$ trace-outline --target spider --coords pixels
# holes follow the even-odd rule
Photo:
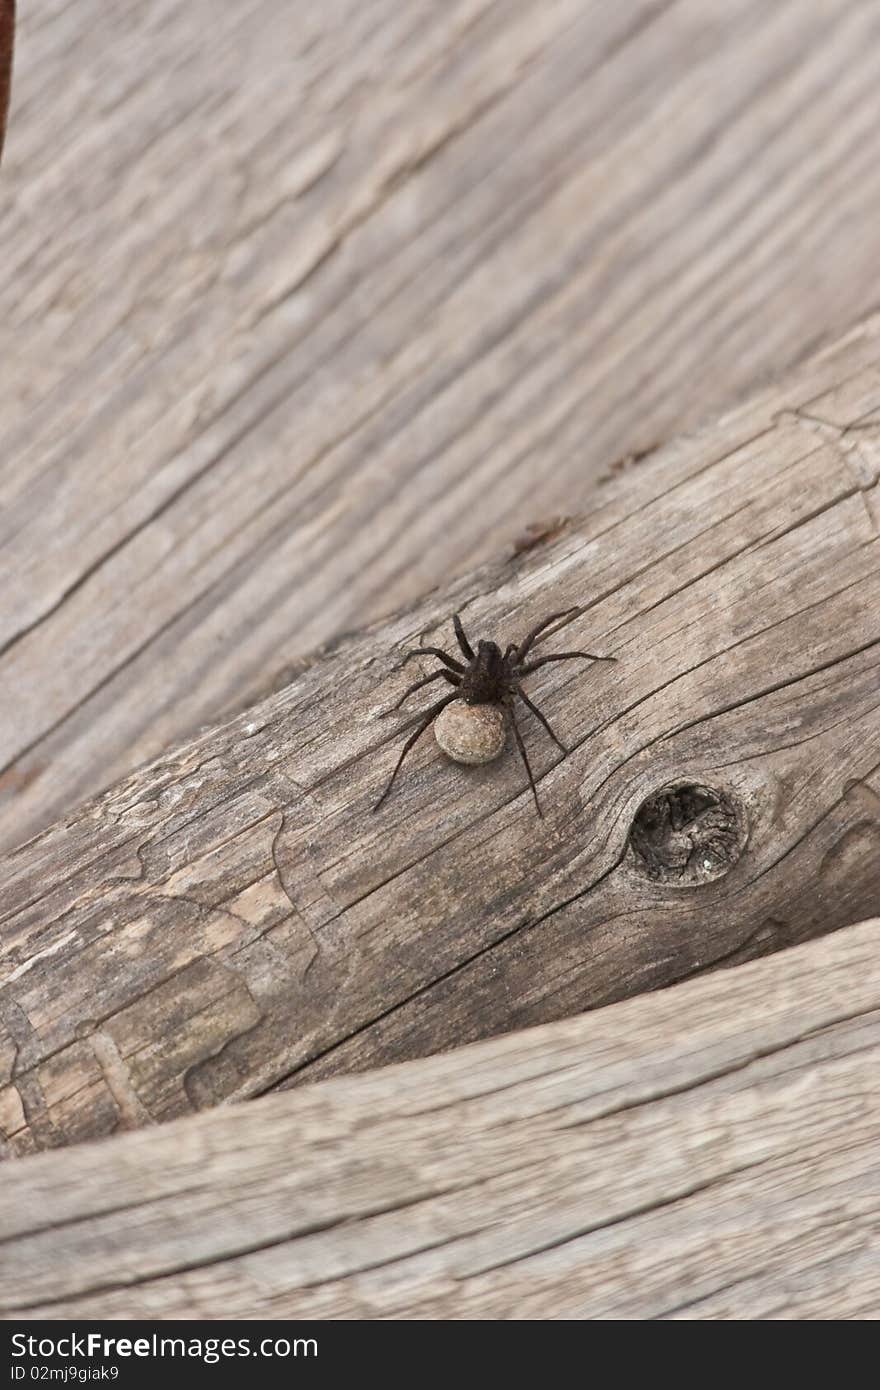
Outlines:
[[[422,712],[417,726],[406,742],[389,780],[373,809],[377,811],[390,793],[403,761],[416,742],[444,708],[456,699],[471,705],[490,704],[502,706],[506,711],[528,778],[538,815],[543,816],[532,771],[514,711],[514,701],[517,696],[537,718],[564,754],[569,751],[556,734],[545,716],[527,695],[521,683],[523,679],[550,662],[583,658],[593,661],[616,661],[615,657],[599,656],[585,652],[557,652],[527,661],[533,646],[539,638],[551,635],[548,630],[561,619],[573,617],[583,611],[577,607],[550,615],[535,626],[520,644],[510,643],[503,653],[494,641],[479,640],[475,653],[466,635],[459,614],[453,616],[454,631],[466,664],[437,647],[417,647],[407,652],[403,663],[420,654],[437,657],[444,665],[410,686],[387,714],[396,711],[412,693],[442,678],[456,688]]]

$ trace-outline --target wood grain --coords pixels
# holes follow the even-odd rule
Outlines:
[[[871,915],[880,903],[880,524],[880,319],[875,319],[768,392],[611,485],[589,518],[546,545],[450,585],[410,611],[338,645],[257,708],[171,752],[8,856],[0,868],[0,1081],[7,1147],[13,1154],[81,1139],[330,1074],[407,1058],[576,1012],[788,945]],[[446,641],[455,608],[475,636],[520,637],[541,615],[579,605],[583,612],[552,642],[616,655],[617,666],[546,666],[529,687],[573,751],[564,759],[534,721],[525,729],[547,817],[536,819],[523,772],[513,754],[479,770],[448,764],[426,737],[379,815],[371,810],[402,743],[397,719],[379,719],[409,681],[399,659],[419,638]],[[684,782],[726,796],[744,833],[725,873],[710,878],[717,833],[696,823],[666,827],[671,869],[658,878],[629,844],[638,807],[663,788]]]
[[[588,1015],[433,1058],[271,1099],[7,1166],[0,1192],[0,1309],[6,1318],[216,1318],[359,1318],[706,1319],[877,1318],[880,1305],[880,921],[875,920],[773,957]]]
[[[34,0],[21,19],[14,121],[3,174],[0,417],[4,442],[0,490],[0,753],[3,843],[16,843],[149,757],[278,684],[303,655],[514,545],[527,524],[591,508],[597,479],[697,421],[862,317],[877,301],[877,228],[880,223],[880,8],[869,0],[642,0],[623,6],[596,0],[337,1],[294,8],[269,1],[164,0]]]

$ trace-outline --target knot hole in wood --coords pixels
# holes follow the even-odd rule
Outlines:
[[[664,786],[642,802],[633,821],[629,839],[636,866],[651,880],[681,887],[697,886],[726,875],[740,858],[748,837],[748,825],[745,809],[732,792],[713,789],[699,783],[681,782]]]

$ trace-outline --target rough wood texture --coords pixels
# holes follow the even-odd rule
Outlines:
[[[880,923],[873,921],[764,961],[568,1021],[423,1061],[143,1132],[7,1166],[0,1194],[0,1308],[7,1317],[132,1318],[240,1317],[399,1318],[872,1318],[880,1311]]]
[[[244,707],[304,653],[508,548],[526,523],[590,507],[593,484],[613,463],[671,437],[865,315],[877,301],[877,228],[880,223],[880,5],[862,0],[640,0],[624,5],[594,0],[335,0],[296,7],[274,1],[34,0],[22,15],[14,112],[0,204],[4,268],[0,293],[0,415],[3,437],[0,639],[0,834],[8,846],[220,714]]]
[[[880,323],[877,319],[711,431],[672,446],[608,490],[588,520],[543,548],[465,580],[319,659],[288,688],[236,720],[165,756],[8,857],[0,870],[2,952],[0,1083],[8,1147],[14,1152],[64,1143],[338,1071],[360,1069],[571,1013],[776,948],[871,915],[880,900],[880,524]],[[521,767],[512,754],[481,770],[448,764],[426,737],[380,815],[371,812],[402,742],[396,720],[377,720],[410,678],[394,666],[418,637],[446,640],[455,607],[477,635],[522,635],[541,615],[579,603],[585,611],[562,636],[618,658],[617,666],[544,668],[530,687],[573,750],[564,760],[535,723],[527,732],[547,817],[537,820]],[[673,868],[658,880],[627,845],[639,804],[675,781],[726,794],[748,842],[729,872],[713,877],[730,845],[706,812],[692,828],[660,823],[657,849]]]

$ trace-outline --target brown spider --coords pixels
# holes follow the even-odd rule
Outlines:
[[[404,659],[404,663],[416,655],[430,655],[438,658],[444,665],[411,685],[387,714],[396,711],[412,693],[436,680],[443,679],[455,687],[454,692],[445,696],[422,713],[417,727],[407,740],[388,783],[373,809],[377,811],[389,794],[406,755],[441,711],[455,699],[471,705],[490,704],[501,706],[506,710],[528,777],[538,815],[542,815],[534,779],[514,710],[514,700],[518,696],[539,721],[564,754],[569,751],[552,729],[547,719],[522,688],[521,680],[549,662],[581,658],[596,661],[616,661],[615,657],[599,656],[584,652],[566,652],[552,653],[531,661],[525,660],[538,637],[551,635],[547,630],[560,619],[569,618],[581,612],[580,608],[572,608],[549,616],[532,629],[521,644],[510,643],[503,654],[496,642],[479,640],[475,654],[463,628],[459,614],[453,615],[453,625],[460,649],[467,661],[466,666],[440,648],[420,647],[410,650]]]

